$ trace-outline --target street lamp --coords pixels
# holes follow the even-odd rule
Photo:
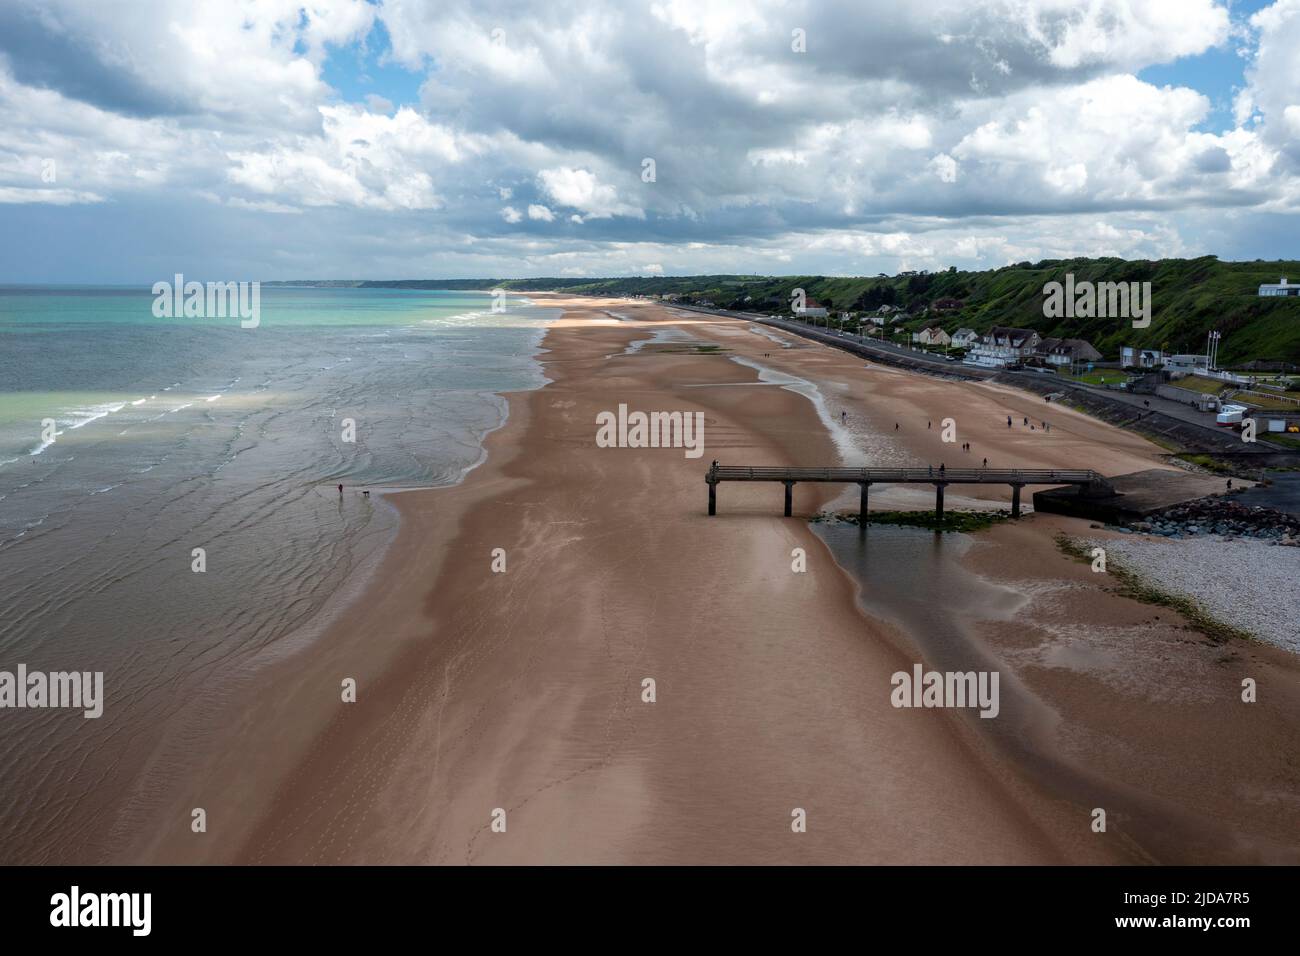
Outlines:
[[[1207,345],[1207,357],[1208,371],[1212,372],[1216,370],[1217,362],[1217,355],[1221,333],[1218,331],[1211,331],[1208,336]]]

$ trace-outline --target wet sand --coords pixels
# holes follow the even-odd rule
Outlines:
[[[1087,863],[1295,858],[1295,792],[1295,663],[1261,649],[1221,665],[1175,624],[1158,642],[1144,640],[1152,610],[1105,593],[1054,548],[1043,517],[988,533],[964,560],[972,569],[1032,594],[1012,619],[970,623],[990,655],[1059,719],[1041,727],[1031,750],[1011,748],[962,712],[892,708],[889,675],[923,658],[906,632],[859,609],[856,586],[803,521],[780,518],[780,485],[722,485],[717,518],[705,517],[707,462],[836,464],[853,438],[878,458],[957,462],[962,453],[940,442],[940,419],[951,416],[989,465],[1088,466],[1112,474],[1158,465],[1159,450],[1144,440],[1053,405],[1050,433],[1005,428],[1006,413],[1038,414],[1042,399],[994,387],[937,381],[882,368],[792,337],[789,349],[739,323],[644,305],[554,298],[567,311],[544,340],[545,389],[510,396],[510,421],[488,439],[488,461],[455,488],[389,495],[403,519],[397,538],[363,592],[309,649],[268,666],[253,684],[284,693],[254,693],[221,758],[176,804],[175,821],[136,846],[132,860],[308,863]],[[632,409],[702,411],[706,418],[705,455],[691,460],[679,449],[597,448],[595,416],[625,403]],[[805,396],[768,384],[734,357],[816,382],[832,417],[849,412],[842,439]],[[1125,646],[1124,666],[1160,680],[1125,684],[1079,649],[1100,626]],[[1242,666],[1256,669],[1274,697],[1243,713],[1216,697]],[[1205,808],[1231,807],[1245,795],[1244,821],[1197,844],[1184,837]],[[1106,781],[1106,798],[1119,801],[1105,836],[1089,830],[1096,795],[1080,787],[1078,773]],[[727,352],[700,352],[681,339],[642,345],[663,322]],[[873,507],[925,507],[927,492],[873,491]],[[836,490],[797,486],[795,513],[815,514]],[[208,833],[189,833],[187,806],[208,809]],[[1255,735],[1255,764],[1239,752],[1235,735]],[[340,702],[340,681],[357,679],[357,703]],[[807,811],[807,833],[791,832],[793,810]],[[808,573],[791,572],[794,548],[806,552]],[[1067,613],[1067,637],[1052,632],[1052,613]],[[505,549],[506,573],[493,573],[493,549]],[[654,678],[656,702],[643,702],[643,679]],[[505,811],[505,833],[491,829],[495,810]],[[1177,723],[1198,707],[1194,733]]]

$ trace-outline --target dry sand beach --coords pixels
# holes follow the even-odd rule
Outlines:
[[[487,440],[488,460],[456,487],[387,495],[402,517],[396,541],[319,641],[268,668],[247,688],[252,702],[228,729],[225,750],[176,802],[176,820],[203,805],[213,823],[201,837],[181,827],[130,847],[130,860],[295,863],[1179,863],[1300,861],[1300,660],[1276,648],[1244,642],[1213,645],[1172,612],[1124,598],[1055,547],[1053,532],[1088,533],[1086,522],[1040,515],[978,533],[959,563],[1002,596],[996,613],[961,609],[964,648],[994,661],[1004,676],[1002,716],[985,722],[966,712],[892,708],[889,676],[924,661],[933,643],[863,609],[875,597],[839,567],[806,521],[780,517],[780,485],[722,485],[717,517],[705,516],[708,461],[737,464],[837,464],[861,453],[878,462],[1090,467],[1111,475],[1161,466],[1160,449],[1141,438],[1011,389],[913,376],[751,324],[635,303],[551,297],[566,312],[544,338],[545,388],[509,396],[510,420]],[[597,448],[595,416],[618,407],[704,413],[704,457],[688,459],[682,449]],[[927,489],[873,491],[873,508],[925,508],[933,503]],[[833,501],[835,486],[796,486],[795,515],[810,516]],[[972,452],[941,443],[939,421],[951,415]],[[1006,415],[1050,419],[1051,431],[1006,428]],[[789,387],[784,374],[816,387],[825,408]],[[358,703],[339,704],[340,680],[357,679]],[[1259,703],[1239,702],[1242,677],[1259,682]],[[1092,808],[1107,809],[1107,833],[1091,832]],[[795,548],[807,552],[807,574],[790,570]],[[807,833],[791,832],[794,809],[807,811]],[[642,702],[643,678],[655,679],[656,702]],[[506,552],[506,573],[491,571],[496,548]],[[506,832],[491,830],[495,809],[505,810]],[[981,502],[950,494],[949,509]]]

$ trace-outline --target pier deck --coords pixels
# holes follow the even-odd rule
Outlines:
[[[760,481],[781,482],[785,487],[784,516],[792,516],[792,488],[797,482],[856,483],[861,486],[860,514],[867,515],[869,487],[876,483],[909,483],[932,484],[936,489],[936,517],[942,521],[944,509],[944,488],[950,484],[1006,484],[1012,489],[1012,515],[1019,518],[1021,511],[1021,489],[1028,485],[1077,486],[1081,495],[1109,496],[1115,492],[1105,477],[1090,469],[1028,469],[948,468],[931,466],[900,468],[798,467],[721,465],[714,461],[705,477],[709,490],[708,515],[716,515],[716,486],[723,481]]]

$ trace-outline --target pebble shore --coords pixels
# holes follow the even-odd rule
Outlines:
[[[1300,654],[1300,616],[1297,612],[1297,597],[1300,590],[1300,548],[1278,546],[1280,538],[1231,537],[1198,533],[1180,540],[1169,537],[1134,534],[1127,538],[1092,542],[1157,588],[1188,595],[1218,619],[1294,653]]]

